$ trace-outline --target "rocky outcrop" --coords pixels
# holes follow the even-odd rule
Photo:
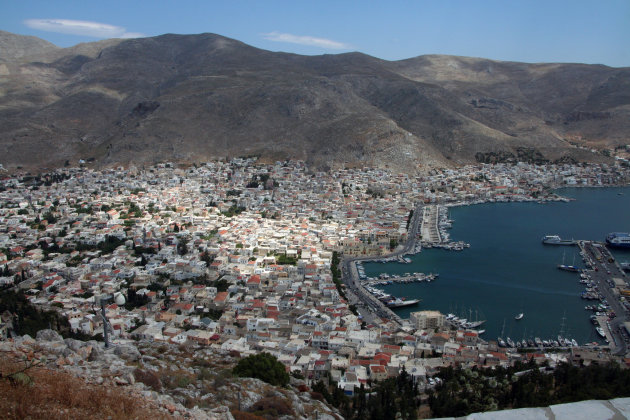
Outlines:
[[[36,339],[26,336],[7,341],[0,341],[0,352],[18,360],[27,360],[34,365],[63,370],[93,385],[124,388],[137,397],[149,401],[167,415],[179,418],[233,420],[232,412],[262,410],[269,407],[282,410],[286,419],[312,419],[317,415],[319,419],[341,419],[339,413],[322,402],[311,398],[310,392],[300,392],[297,385],[305,385],[293,379],[293,384],[287,388],[279,388],[253,378],[233,378],[230,372],[237,359],[228,354],[217,353],[207,348],[196,348],[144,342],[131,342],[113,345],[107,350],[101,342],[64,339],[54,330],[43,330],[38,332]],[[302,386],[302,390],[309,388]]]

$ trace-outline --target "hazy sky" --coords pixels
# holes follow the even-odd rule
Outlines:
[[[63,47],[110,37],[154,36],[166,33],[191,34],[210,32],[234,38],[259,48],[303,54],[318,54],[357,51],[388,60],[396,60],[426,54],[448,54],[527,62],[568,62],[599,63],[617,67],[630,65],[630,0],[545,0],[478,0],[391,1],[297,0],[288,1],[258,0],[243,1],[129,0],[81,0],[4,0],[0,10],[0,29],[20,34],[37,36]]]

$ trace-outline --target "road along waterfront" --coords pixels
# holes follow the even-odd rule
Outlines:
[[[430,283],[395,284],[381,288],[389,294],[423,299],[418,306],[394,310],[403,318],[408,317],[409,312],[424,309],[436,309],[445,313],[454,312],[461,316],[487,319],[485,339],[494,339],[501,334],[516,339],[535,337],[552,338],[561,333],[582,343],[594,341],[599,338],[588,318],[593,313],[583,309],[589,302],[579,298],[583,288],[578,274],[557,270],[563,259],[570,265],[575,257],[576,265],[584,268],[577,247],[542,246],[541,239],[544,235],[557,234],[564,238],[602,240],[609,231],[630,231],[627,210],[630,206],[630,188],[626,187],[563,189],[559,193],[576,200],[569,202],[555,202],[540,204],[534,202],[514,203],[491,203],[451,208],[448,216],[454,220],[451,238],[471,243],[470,248],[458,253],[437,249],[426,249],[412,258],[413,264],[382,263],[363,263],[367,277],[376,277],[381,273],[400,274],[407,272],[441,273],[439,279]],[[619,261],[630,260],[630,252],[612,251]],[[518,321],[513,318],[522,311],[524,318]]]
[[[357,305],[360,314],[365,322],[369,323],[373,321],[375,317],[379,317],[391,319],[401,325],[403,324],[402,318],[367,291],[363,286],[359,280],[356,264],[358,262],[371,260],[375,257],[348,257],[341,260],[342,270],[342,280],[346,286],[351,304]],[[413,251],[416,244],[416,238],[422,217],[421,216],[422,206],[418,204],[415,208],[412,218],[409,223],[407,241],[388,256],[391,257],[396,257],[404,255]]]

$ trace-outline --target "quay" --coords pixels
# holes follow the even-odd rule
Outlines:
[[[630,296],[630,290],[627,275],[612,255],[604,243],[584,240],[578,240],[577,244],[584,262],[587,268],[582,271],[588,281],[588,287],[596,291],[598,297],[606,311],[606,315],[596,317],[597,324],[602,328],[610,347],[611,353],[623,356],[628,350],[630,343],[630,302],[626,301],[626,296]]]
[[[422,222],[421,229],[421,234],[423,242],[428,243],[442,243],[442,240],[438,224],[439,220],[439,213],[440,205],[428,205],[423,208]]]
[[[460,251],[471,246],[463,241],[451,242],[449,234],[446,230],[452,227],[452,220],[448,220],[448,207],[439,205],[428,205],[423,208],[423,214],[420,232],[421,232],[422,244],[425,248],[440,248],[448,250],[453,250]]]

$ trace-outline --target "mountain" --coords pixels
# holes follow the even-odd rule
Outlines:
[[[432,55],[392,62],[357,53],[305,56],[261,50],[215,34],[185,35],[170,34],[149,38],[100,41],[63,49],[36,38],[0,32],[0,162],[6,167],[52,167],[84,159],[101,166],[162,161],[197,162],[217,157],[255,155],[267,160],[299,158],[321,168],[369,165],[408,171],[434,166],[451,166],[480,161],[522,160],[531,161],[602,161],[606,157],[588,150],[627,144],[630,125],[630,68],[612,68],[600,65],[511,63],[474,58]]]

